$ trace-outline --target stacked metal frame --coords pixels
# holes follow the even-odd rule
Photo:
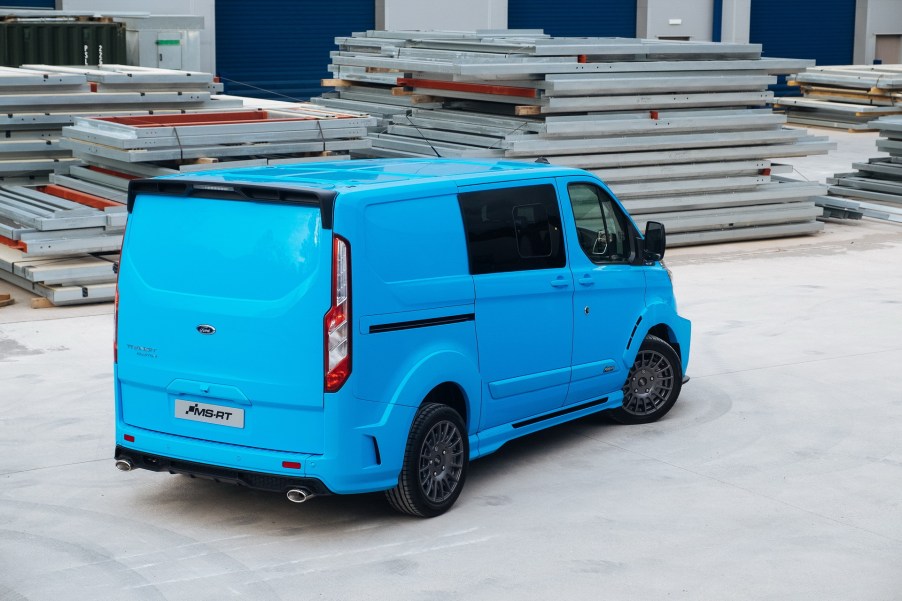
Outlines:
[[[843,129],[853,132],[876,130],[868,123],[882,116],[902,114],[902,65],[839,66],[812,67],[789,77],[788,84],[800,87],[803,97],[776,98],[773,105],[785,113],[789,122],[807,126],[816,126]]]
[[[112,300],[115,288],[115,276],[126,218],[125,206],[53,185],[33,188],[4,184],[0,188],[0,278],[45,297],[57,305]]]
[[[86,118],[74,117],[74,125],[63,128],[60,146],[72,152],[79,163],[67,165],[66,169],[49,175],[49,184],[32,187],[16,185],[0,186],[0,277],[48,298],[55,305],[112,300],[115,289],[115,273],[125,225],[128,182],[134,179],[219,167],[261,165],[346,158],[349,150],[368,147],[367,128],[375,125],[375,119],[366,115],[337,112],[313,105],[300,104],[280,111],[248,110]]]
[[[902,115],[894,117],[883,117],[870,123],[870,126],[879,131],[880,136],[876,144],[877,150],[885,152],[890,156],[871,158],[864,162],[853,163],[854,172],[838,173],[826,180],[830,185],[827,196],[817,198],[817,204],[823,208],[825,217],[859,219],[864,216],[902,224]]]
[[[64,127],[62,146],[72,151],[74,156],[87,162],[149,163],[179,169],[199,160],[205,160],[212,163],[234,159],[238,160],[280,158],[307,158],[311,155],[318,157],[368,148],[367,129],[377,122],[368,115],[334,111],[310,104],[299,104],[283,110],[236,111],[196,114],[126,117],[76,118],[74,126]]]
[[[31,183],[43,181],[49,173],[56,172],[73,161],[71,154],[59,145],[62,127],[73,124],[76,117],[95,115],[144,115],[164,113],[179,113],[189,110],[219,110],[242,105],[240,100],[212,98],[222,88],[210,74],[116,65],[105,65],[95,68],[29,65],[22,68],[0,67],[0,128],[5,138],[0,144],[0,181],[7,183]]]
[[[813,61],[761,58],[759,45],[607,38],[553,38],[533,29],[467,33],[369,31],[335,39],[340,49],[332,53],[332,79],[323,81],[336,91],[312,101],[325,106],[378,114],[380,125],[371,132],[372,148],[355,156],[380,157],[413,156],[490,157],[532,160],[542,156],[552,163],[589,169],[605,179],[638,221],[663,220],[672,246],[808,234],[822,230],[812,198],[825,190],[819,183],[781,181],[770,176],[787,170],[772,159],[825,153],[835,147],[826,139],[783,127],[786,118],[766,107],[773,98],[767,87],[777,81],[775,75],[800,71]]]

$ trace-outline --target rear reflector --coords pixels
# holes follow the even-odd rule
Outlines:
[[[125,434],[124,436],[124,440],[128,442],[135,442],[135,438],[134,436],[129,434]]]
[[[301,467],[301,463],[297,462],[284,461],[282,462],[282,466],[283,468],[292,469],[300,469]]]

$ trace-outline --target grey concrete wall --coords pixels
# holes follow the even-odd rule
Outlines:
[[[444,0],[376,0],[376,29],[426,30],[432,29],[453,30],[502,29],[507,27],[508,0],[455,0],[451,2]]]
[[[875,57],[876,35],[902,35],[902,0],[857,0],[856,12],[855,37],[853,59],[855,64],[871,64]]]
[[[195,15],[204,17],[204,30],[200,32],[200,69],[205,72],[216,73],[215,60],[215,0],[155,0],[151,2],[144,0],[57,0],[57,8],[61,10],[82,11],[97,13],[109,12],[114,13],[133,12],[166,15]]]
[[[693,40],[710,41],[712,37],[713,11],[713,0],[681,0],[677,3],[673,0],[637,0],[637,36],[645,38],[684,36]]]

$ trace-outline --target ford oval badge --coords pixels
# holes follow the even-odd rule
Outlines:
[[[197,331],[201,334],[207,335],[211,335],[216,332],[216,328],[211,325],[205,324],[201,324],[196,327]]]

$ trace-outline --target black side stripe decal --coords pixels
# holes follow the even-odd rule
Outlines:
[[[475,320],[475,313],[463,314],[426,319],[373,325],[370,326],[369,333],[379,333],[419,328],[459,323]]]
[[[605,397],[597,400],[584,403],[556,411],[552,413],[532,418],[519,422],[513,424],[513,428],[520,428],[565,415],[603,404],[607,402],[609,398]]]

